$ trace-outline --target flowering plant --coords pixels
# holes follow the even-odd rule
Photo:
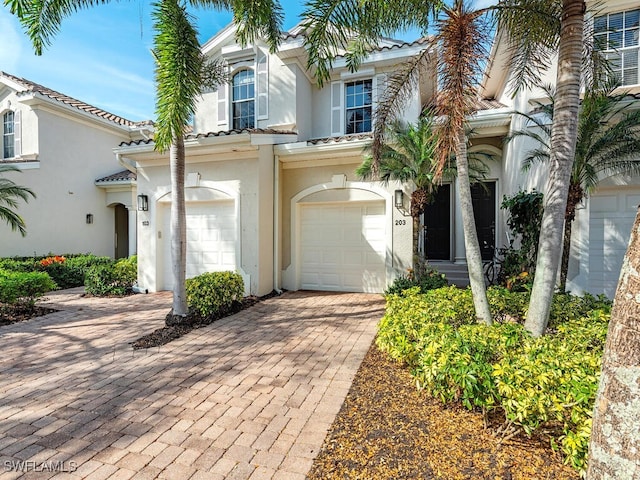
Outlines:
[[[66,258],[63,256],[51,256],[45,258],[40,261],[40,265],[44,267],[47,267],[55,263],[57,263],[61,264],[65,262]]]

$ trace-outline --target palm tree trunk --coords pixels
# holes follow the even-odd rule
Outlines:
[[[188,312],[185,284],[186,272],[186,218],[184,189],[185,167],[185,150],[182,135],[176,135],[171,145],[170,150],[171,194],[171,258],[173,281],[173,309],[172,313],[175,322],[176,317],[185,317]]]
[[[420,216],[412,216],[413,224],[413,270],[416,277],[421,273],[422,264],[419,253],[419,238],[420,220]]]
[[[557,89],[551,140],[550,168],[545,195],[545,205],[542,220],[536,271],[525,328],[537,337],[543,334],[547,327],[560,261],[560,248],[565,212],[577,137],[579,98],[583,41],[583,28],[585,5],[582,0],[563,0],[562,22],[559,46],[556,89]]]
[[[566,284],[568,272],[568,267],[570,255],[572,228],[573,220],[566,219],[564,225],[563,244],[561,261],[560,272],[560,276],[559,289],[562,293],[566,291]]]
[[[482,260],[476,228],[471,193],[465,133],[462,129],[458,135],[456,151],[456,159],[459,187],[459,194],[463,225],[467,264],[477,320],[490,325],[492,320],[486,293],[486,287],[483,276]]]
[[[602,371],[595,405],[589,449],[588,480],[613,479],[640,479],[640,387],[640,300],[638,293],[640,286],[640,213],[638,213],[631,234],[630,242],[624,260],[614,301],[602,363]]]

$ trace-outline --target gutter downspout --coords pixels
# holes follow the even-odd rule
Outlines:
[[[273,190],[274,198],[273,207],[274,209],[273,214],[274,220],[273,245],[273,280],[274,290],[280,295],[282,292],[279,282],[280,261],[279,254],[279,250],[280,214],[279,216],[280,206],[279,183],[280,183],[279,166],[279,156],[274,154],[274,192]]]

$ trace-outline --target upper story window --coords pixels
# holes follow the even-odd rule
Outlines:
[[[372,93],[373,89],[372,80],[368,79],[345,83],[345,110],[346,114],[345,123],[345,133],[348,134],[368,132],[372,131]]]
[[[610,63],[610,67],[613,73],[617,75],[622,85],[635,85],[640,83],[639,64],[640,45],[639,41],[640,23],[640,9],[608,14],[594,18],[594,37],[596,48],[602,49]]]
[[[15,117],[13,111],[7,111],[3,116],[3,156],[2,158],[6,159],[15,157],[15,134],[14,123]]]
[[[255,89],[254,72],[250,69],[245,69],[237,73],[233,76],[232,87],[232,105],[233,127],[235,129],[254,128],[255,124]]]

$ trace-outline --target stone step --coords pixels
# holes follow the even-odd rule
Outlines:
[[[449,284],[464,288],[469,285],[469,281],[468,272],[466,264],[456,264],[449,262],[439,262],[433,261],[428,264],[440,273],[444,274],[449,283]]]

